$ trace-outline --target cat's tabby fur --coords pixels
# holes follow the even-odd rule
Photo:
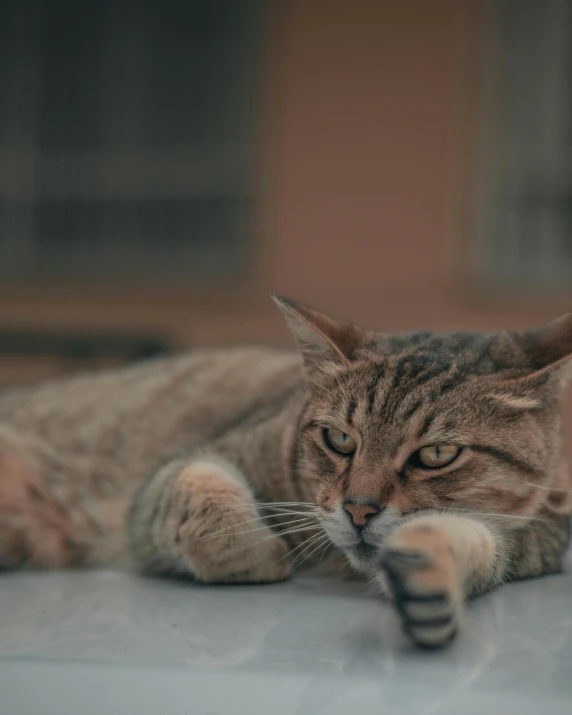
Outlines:
[[[107,565],[133,566],[149,573],[177,573],[209,582],[280,580],[288,575],[296,561],[312,562],[341,553],[393,598],[407,633],[419,644],[433,646],[447,642],[455,633],[463,600],[507,580],[559,572],[568,541],[570,481],[561,462],[559,401],[572,353],[572,314],[529,332],[385,335],[338,323],[313,310],[276,298],[298,341],[299,352],[249,348],[203,351],[125,369],[4,391],[0,396],[0,566],[6,568],[48,568]],[[461,451],[449,466],[428,471],[412,458],[422,446],[452,444]],[[339,430],[356,441],[354,454],[335,453],[324,438],[324,428]]]

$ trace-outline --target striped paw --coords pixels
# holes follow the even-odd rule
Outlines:
[[[385,575],[386,587],[401,618],[405,632],[419,647],[436,648],[445,646],[455,637],[458,627],[460,610],[462,602],[461,587],[452,550],[445,539],[439,538],[438,530],[426,525],[415,526],[411,523],[397,530],[390,538],[381,558],[381,566]]]

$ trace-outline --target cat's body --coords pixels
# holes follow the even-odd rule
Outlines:
[[[256,497],[268,501],[310,501],[316,492],[287,474],[295,444],[293,427],[309,395],[302,377],[302,365],[296,352],[255,347],[199,351],[178,357],[155,360],[136,366],[0,392],[0,566],[50,567],[96,565],[127,565],[134,564],[126,522],[134,495],[159,464],[176,457],[199,453],[222,455],[235,438],[253,441],[244,468]],[[263,436],[257,435],[257,426],[263,426]]]
[[[560,460],[558,398],[564,367],[572,351],[572,321],[567,317],[538,334],[382,336],[336,323],[313,311],[279,300],[298,341],[304,362],[296,352],[251,348],[204,351],[119,370],[0,393],[0,568],[123,565],[152,573],[180,573],[209,582],[278,580],[287,576],[293,563],[341,553],[393,597],[408,633],[422,645],[440,645],[454,635],[463,599],[506,580],[560,571],[568,539],[570,482]]]

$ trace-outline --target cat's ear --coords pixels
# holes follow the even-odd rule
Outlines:
[[[308,369],[315,369],[325,362],[331,362],[346,363],[351,361],[355,350],[363,344],[365,335],[364,331],[351,324],[340,323],[313,309],[299,305],[281,296],[271,293],[272,297],[284,316],[288,326],[294,335],[300,352]]]
[[[552,373],[562,370],[565,374],[572,358],[572,313],[567,313],[537,329],[518,332],[513,333],[516,342],[525,353],[535,371],[541,371],[546,370]]]
[[[513,394],[517,400],[522,401],[523,407],[528,402],[532,404],[536,401],[539,406],[547,400],[551,401],[558,396],[564,384],[572,378],[572,313],[568,313],[536,329],[521,331],[510,331],[504,335],[506,340],[510,339],[526,357],[529,367],[526,373],[520,377],[503,381],[503,388]]]

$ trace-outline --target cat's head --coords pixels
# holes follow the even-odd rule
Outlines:
[[[318,312],[275,295],[275,299],[294,334],[304,362],[311,398],[302,423],[300,467],[308,478],[317,480],[318,515],[331,540],[344,550],[356,567],[368,568],[386,535],[404,516],[420,509],[456,509],[506,515],[502,518],[520,525],[548,499],[559,497],[551,491],[560,462],[560,434],[559,399],[572,362],[572,314],[568,314],[539,329],[521,332],[436,334],[429,332],[406,334],[380,334],[335,321]]]

